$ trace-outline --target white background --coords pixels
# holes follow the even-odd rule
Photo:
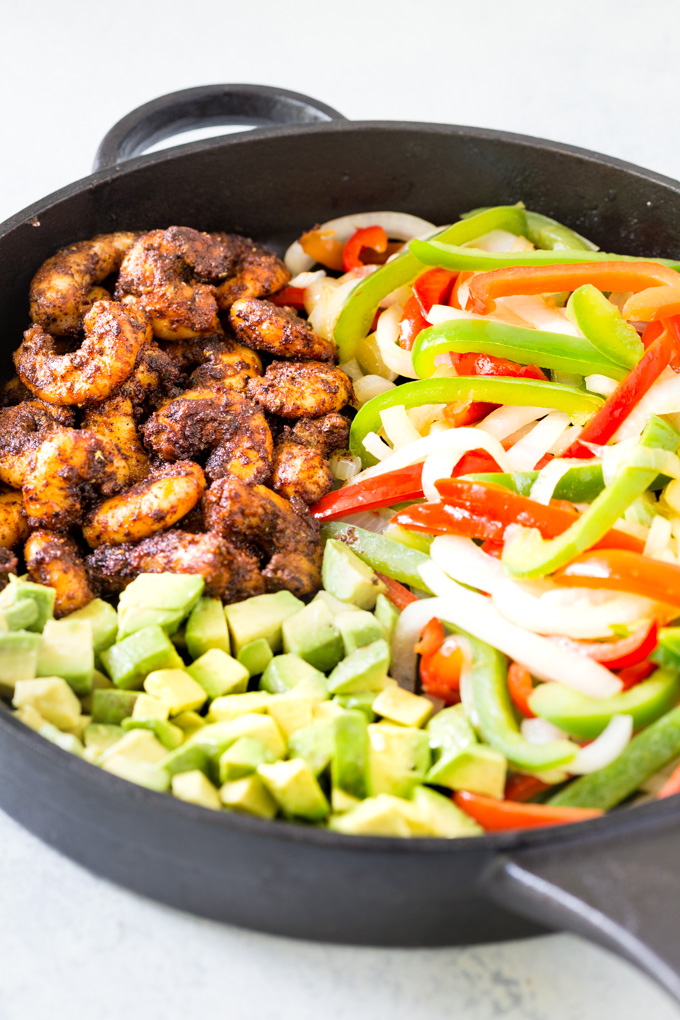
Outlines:
[[[99,139],[112,123],[135,106],[167,91],[216,81],[265,83],[312,94],[354,118],[431,120],[503,128],[591,147],[679,178],[680,5],[674,0],[569,0],[568,4],[541,0],[348,0],[284,3],[273,0],[171,0],[161,5],[128,0],[107,4],[46,0],[1,0],[0,219],[88,172]],[[680,1017],[680,1010],[629,966],[567,935],[474,949],[407,952],[313,946],[242,932],[174,914],[96,880],[41,845],[0,814],[0,1020],[60,1020],[79,1015],[130,1020],[183,1017],[354,1020],[449,1020],[594,1020],[607,1011],[623,1020],[648,1015],[663,1020]],[[641,879],[653,863],[641,861]]]

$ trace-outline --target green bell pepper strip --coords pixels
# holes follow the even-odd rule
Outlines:
[[[373,569],[408,586],[415,587],[422,591],[429,591],[419,573],[419,567],[430,559],[425,553],[365,529],[338,522],[330,522],[322,526],[321,535],[324,540],[331,538],[342,541]]]
[[[447,244],[438,239],[426,240],[415,239],[409,243],[409,250],[420,262],[426,265],[461,271],[485,271],[516,266],[536,266],[558,264],[573,264],[606,261],[654,262],[667,266],[677,271],[680,270],[680,261],[662,258],[621,255],[596,251],[589,251],[572,249],[527,251],[514,253],[488,252],[478,249]]]
[[[592,502],[604,488],[601,462],[590,460],[568,470],[558,481],[553,494],[554,498],[567,500],[574,503]],[[524,496],[530,496],[532,487],[538,476],[538,471],[511,473],[481,473],[462,476],[465,480],[496,484]]]
[[[522,578],[537,578],[551,573],[597,543],[613,526],[629,505],[644,492],[657,476],[656,469],[628,466],[622,468],[608,487],[604,489],[578,521],[556,538],[545,540],[536,529],[524,529],[508,538],[503,549],[502,563],[511,575]],[[676,450],[680,438],[676,430],[655,415],[645,427],[638,446]]]
[[[526,225],[525,236],[537,247],[541,249],[583,249],[592,251],[597,249],[596,245],[570,228],[551,218],[542,214],[526,210]],[[462,215],[461,219],[467,219],[482,212],[489,211],[492,207],[480,207]],[[523,208],[523,203],[518,203],[519,208]]]
[[[562,789],[546,802],[554,806],[591,807],[606,811],[614,807],[636,791],[639,786],[680,754],[680,707],[676,707],[635,736],[617,759],[600,770],[581,777]]]
[[[652,677],[617,695],[607,698],[592,698],[557,683],[540,684],[529,698],[529,705],[536,715],[546,719],[571,736],[589,740],[594,739],[604,730],[615,714],[630,714],[633,718],[634,730],[638,731],[656,720],[675,706],[680,696],[680,675],[675,671],[657,670]]]
[[[477,728],[483,738],[492,748],[505,756],[511,764],[527,771],[545,771],[564,765],[573,759],[578,749],[574,744],[567,740],[558,740],[539,745],[530,743],[522,737],[515,715],[507,684],[507,658],[493,647],[465,633],[472,652],[471,682],[473,703],[478,717]]]
[[[364,449],[363,441],[368,432],[377,432],[381,427],[380,413],[387,408],[399,405],[409,408],[424,404],[449,403],[459,400],[470,400],[517,406],[533,406],[563,410],[578,424],[584,424],[602,405],[602,400],[591,394],[548,381],[495,377],[472,376],[421,380],[403,384],[371,399],[358,411],[351,425],[349,444],[352,454],[360,457],[365,467],[378,462]]]
[[[626,371],[620,364],[598,350],[588,339],[477,319],[455,319],[424,329],[418,334],[412,351],[413,367],[419,378],[429,378],[435,372],[435,357],[451,351],[461,353],[481,353],[527,365],[532,364],[544,368],[583,375],[600,374],[619,380],[625,376]]]
[[[675,626],[660,629],[658,635],[658,646],[650,656],[651,660],[659,665],[680,672],[680,627]]]
[[[567,305],[567,312],[590,343],[608,359],[629,370],[635,366],[643,355],[645,349],[634,327],[625,321],[618,308],[607,299],[602,292],[591,284],[585,284],[572,293]]]
[[[340,313],[334,332],[340,363],[345,362],[354,356],[358,342],[368,334],[376,311],[381,301],[398,288],[412,282],[423,269],[422,263],[408,250],[373,273],[361,280],[349,295]],[[499,206],[453,224],[436,235],[439,240],[459,245],[464,244],[495,229],[504,229],[519,235],[526,230],[526,218],[523,208],[516,206]]]

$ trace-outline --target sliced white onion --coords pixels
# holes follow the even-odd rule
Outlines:
[[[410,214],[393,211],[375,211],[377,212],[356,213],[330,220],[320,225],[317,230],[332,232],[340,243],[344,243],[359,229],[375,225],[383,227],[388,238],[406,241],[421,235],[434,233],[437,229],[434,224]],[[298,240],[287,249],[284,258],[285,263],[292,274],[298,274],[311,269],[316,261],[305,253]]]
[[[584,380],[587,390],[593,393],[602,395],[606,397],[610,395],[616,390],[618,383],[615,379],[599,374],[594,374],[586,376]]]
[[[583,462],[577,459],[563,459],[555,458],[540,471],[530,490],[530,498],[536,502],[547,506],[553,497],[555,489],[562,478],[572,467]]]
[[[553,445],[550,451],[556,457],[561,457],[580,436],[583,430],[583,426],[572,424],[566,429]]]
[[[430,559],[420,567],[421,578],[444,606],[437,614],[438,618],[457,626],[493,646],[526,668],[538,679],[555,681],[593,697],[609,697],[621,691],[622,683],[616,676],[600,664],[568,649],[557,649],[553,642],[510,623],[493,605],[491,599],[463,588],[449,577]]]
[[[452,536],[438,536],[433,540],[430,551],[431,557],[445,572],[450,577],[459,583],[489,593],[493,592],[496,586],[507,578],[500,560],[487,554],[468,537]]]
[[[656,558],[667,552],[672,538],[672,530],[670,521],[662,516],[657,514],[652,521],[646,540],[644,550],[644,555],[649,557]]]
[[[525,245],[516,246],[519,239],[518,236],[502,229],[495,229],[463,245],[463,247],[472,247],[476,249],[488,252],[509,252],[519,250],[533,250],[533,245],[524,238]]]
[[[314,271],[307,271],[299,273],[290,280],[288,286],[303,289],[305,289],[320,280],[326,277],[326,272],[322,269]]]
[[[610,485],[622,467],[629,463],[637,446],[637,441],[635,437],[630,439],[599,448],[602,461],[602,465],[603,479],[606,486]]]
[[[446,600],[431,598],[424,598],[408,605],[399,615],[392,640],[391,653],[392,660],[391,675],[403,687],[413,691],[415,686],[416,654],[414,648],[425,626],[432,618],[445,619],[442,613],[447,606]]]
[[[363,472],[363,477],[370,477],[420,462],[432,454],[448,450],[459,451],[458,459],[468,450],[482,449],[489,453],[503,470],[507,470],[507,456],[501,444],[491,436],[485,435],[476,429],[463,427],[459,428],[448,428],[421,438],[396,452],[387,460],[369,468]]]
[[[298,240],[295,240],[286,251],[284,257],[285,264],[292,276],[296,276],[311,269],[315,261],[307,255]]]
[[[354,382],[354,391],[357,405],[360,407],[374,397],[391,389],[395,388],[395,384],[381,376],[372,374],[361,377]]]
[[[393,304],[398,304],[403,305],[412,293],[411,285],[405,285],[398,288],[380,301],[379,308],[383,309],[389,307]]]
[[[356,284],[356,280],[350,280],[343,283],[332,278],[324,276],[306,288],[304,298],[310,326],[325,339],[332,341],[334,337],[334,329],[342,307],[347,297]]]
[[[461,320],[473,320],[498,322],[525,327],[530,326],[527,322],[510,309],[502,307],[487,315],[481,315],[468,311],[442,305],[432,305],[426,317],[429,322],[434,325],[448,321]],[[464,306],[469,294],[469,280],[461,285],[458,295],[460,303]]]
[[[410,408],[407,412],[409,419],[418,433],[421,435],[425,435],[435,422],[441,424],[446,424],[442,421],[444,412],[445,405],[439,404],[429,404]]]
[[[512,471],[520,472],[533,470],[535,466],[548,452],[554,443],[569,425],[570,421],[569,417],[566,413],[558,411],[551,411],[548,415],[538,422],[529,433],[513,445],[508,451],[508,457]]]
[[[477,449],[485,449],[502,468],[507,464],[508,458],[501,444],[491,436],[487,436],[480,442],[478,429],[460,427],[449,431],[454,433],[449,438],[449,444],[446,449],[431,453],[424,461],[422,475],[422,487],[425,498],[432,502],[437,502],[441,499],[435,484],[439,479],[450,478],[457,463],[465,453]],[[438,435],[447,434],[443,432]]]
[[[549,304],[539,295],[514,295],[496,299],[495,315],[499,315],[499,310],[513,313],[522,319],[528,324],[539,330],[571,336],[583,336],[578,327],[567,318],[562,309]]]
[[[382,359],[389,369],[406,378],[417,379],[418,376],[413,367],[411,352],[399,347],[399,324],[402,312],[402,305],[394,304],[382,312],[378,320],[376,331],[376,340]]]
[[[651,415],[680,414],[680,375],[676,374],[667,368],[641,399],[621,425],[613,438],[615,442],[630,438],[638,438]]]
[[[341,363],[338,367],[347,375],[348,375],[353,382],[363,378],[364,374],[356,358],[349,361]]]
[[[391,457],[393,451],[377,433],[373,432],[368,432],[363,441],[363,445],[367,452],[382,462]]]
[[[475,428],[488,434],[499,440],[506,439],[522,427],[543,417],[550,413],[550,409],[537,407],[504,405],[492,411]]]
[[[337,480],[346,481],[354,477],[361,469],[361,459],[351,454],[347,451],[337,451],[331,455],[329,464],[332,474]]]
[[[603,732],[589,745],[580,749],[566,767],[567,772],[576,775],[585,775],[603,768],[617,759],[628,745],[633,732],[633,717],[629,715],[614,715]]]
[[[382,429],[387,439],[392,445],[395,451],[421,438],[420,434],[413,425],[403,405],[395,405],[380,412]]]
[[[389,510],[367,511],[363,511],[336,519],[341,523],[346,523],[377,534],[383,534],[389,526],[393,511]]]
[[[530,743],[536,745],[544,745],[550,743],[555,740],[568,739],[566,734],[556,726],[541,717],[523,719],[520,726],[521,736]]]

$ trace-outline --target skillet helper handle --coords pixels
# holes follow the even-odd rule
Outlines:
[[[633,821],[628,813],[627,825],[610,836],[573,837],[511,852],[495,861],[485,876],[485,892],[490,898],[516,913],[551,928],[570,930],[602,945],[627,958],[661,984],[676,1001],[680,1002],[680,882],[679,878],[680,824],[676,805],[676,815],[652,826],[650,817]]]
[[[192,88],[167,94],[135,109],[116,123],[104,137],[98,149],[93,166],[94,171],[113,166],[142,153],[152,145],[166,138],[193,129],[216,125],[270,126],[314,123],[345,119],[342,114],[326,104],[303,94],[272,87],[247,84],[216,84]]]

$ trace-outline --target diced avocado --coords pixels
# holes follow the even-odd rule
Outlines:
[[[234,653],[237,655],[245,645],[259,638],[265,638],[271,646],[272,652],[279,652],[282,646],[282,624],[288,617],[304,608],[304,603],[288,591],[284,590],[275,593],[255,596],[244,601],[225,606],[225,612],[231,635]]]
[[[409,837],[429,835],[427,826],[418,808],[410,802],[388,794],[382,793],[362,801],[354,808],[343,814],[334,816],[328,824],[333,831],[354,835]]]
[[[92,722],[92,717],[88,714],[81,714],[74,725],[66,730],[66,732],[70,733],[77,737],[82,742],[85,728]]]
[[[13,704],[17,709],[30,705],[48,722],[60,729],[67,730],[75,726],[81,715],[81,706],[80,702],[68,683],[60,677],[47,677],[18,681],[14,689]]]
[[[262,674],[272,659],[273,655],[269,642],[264,638],[259,638],[243,646],[237,657],[237,661],[243,665],[248,671],[251,677]]]
[[[161,744],[169,750],[173,750],[181,745],[184,739],[184,733],[180,728],[165,720],[158,718],[150,718],[136,719],[132,717],[128,717],[122,720],[122,730],[127,732],[137,729],[147,730],[155,735]]]
[[[101,652],[101,661],[116,687],[127,689],[140,688],[145,677],[153,671],[168,669],[180,669],[185,665],[166,634],[159,626],[153,625],[139,630]]]
[[[173,717],[173,724],[182,730],[187,738],[197,730],[206,725],[206,719],[201,716],[197,713],[193,711],[179,713],[179,714]]]
[[[182,712],[194,710],[202,707],[207,697],[205,689],[183,669],[160,669],[150,672],[144,681],[144,687],[145,691],[168,705],[170,715],[176,715]]]
[[[265,691],[257,691],[234,695],[229,695],[216,699],[211,703],[209,717],[210,721],[230,721],[242,715],[267,711],[267,707],[273,696]]]
[[[120,726],[100,723],[90,723],[84,730],[83,738],[86,750],[94,752],[87,757],[95,760],[115,743],[123,737],[123,731]]]
[[[253,773],[260,764],[271,763],[276,760],[274,756],[262,742],[253,737],[244,736],[237,739],[219,758],[219,778],[220,784],[237,780]]]
[[[37,612],[26,629],[35,632],[41,632],[47,620],[52,619],[56,592],[53,588],[10,575],[9,583],[0,594],[0,613],[11,615],[15,607],[25,600],[33,602]]]
[[[166,793],[170,787],[170,777],[167,771],[158,765],[146,761],[133,759],[124,755],[117,755],[113,754],[102,765],[104,770],[128,781],[160,793]]]
[[[386,688],[377,695],[372,707],[374,712],[391,722],[407,726],[421,727],[432,713],[433,705],[427,698],[416,695],[398,686]]]
[[[167,750],[156,738],[153,733],[143,729],[137,729],[123,734],[119,741],[104,752],[101,758],[102,766],[112,755],[125,757],[139,761],[144,761],[155,765],[167,756]]]
[[[482,828],[469,816],[455,805],[451,799],[424,786],[417,786],[413,794],[412,802],[420,811],[432,835],[445,838],[454,838],[477,835],[483,832]]]
[[[249,672],[244,666],[224,651],[217,648],[211,648],[185,669],[200,685],[211,700],[224,695],[245,692],[248,684]]]
[[[351,796],[340,789],[336,788],[332,788],[331,793],[331,806],[334,814],[346,813],[356,807],[361,803],[360,799]]]
[[[352,796],[359,798],[365,797],[367,792],[367,776],[369,747],[367,718],[363,712],[356,710],[345,712],[334,720],[334,744],[331,762],[331,780],[333,788],[341,789]]]
[[[90,622],[82,620],[48,620],[45,624],[38,659],[37,676],[60,676],[68,682],[77,695],[87,695],[92,689],[92,680],[94,668],[94,656],[92,642],[92,632]]]
[[[471,792],[498,798],[502,798],[504,793],[507,769],[506,759],[500,753],[485,745],[475,744],[457,752],[445,752],[428,773],[426,782],[456,790],[466,790]]]
[[[93,694],[95,690],[114,689],[112,682],[103,672],[95,668],[92,675],[92,692],[89,694],[80,698],[83,706],[83,710],[90,713],[92,712],[92,704]]]
[[[356,650],[336,666],[328,678],[328,689],[331,694],[344,694],[370,690],[379,690],[387,686],[388,673],[390,662],[389,646],[383,638]]]
[[[430,752],[427,735],[424,731],[385,723],[368,725],[369,747],[368,789],[370,794],[388,793],[398,797],[409,798],[415,786],[423,782],[430,766]]]
[[[316,703],[313,708],[313,713],[314,721],[334,720],[340,714],[345,710],[337,703],[337,700],[324,700]]]
[[[95,654],[109,647],[116,641],[118,626],[118,616],[113,606],[101,599],[94,599],[85,606],[69,614],[62,619],[66,621],[88,621],[92,631],[92,641]]]
[[[145,693],[140,693],[136,698],[133,709],[132,717],[137,720],[155,719],[168,720],[169,714],[169,708],[168,704],[153,696]]]
[[[368,722],[373,722],[376,717],[372,707],[373,703],[379,692],[373,690],[369,691],[358,691],[353,693],[337,695],[333,698],[333,703],[337,703],[342,709],[351,710],[357,709],[361,711],[366,715]]]
[[[174,646],[181,656],[188,655],[185,632],[185,627],[182,624],[174,634],[169,635]]]
[[[385,586],[374,571],[343,543],[335,539],[328,539],[325,545],[322,570],[323,587],[340,601],[350,603],[359,608],[369,610],[374,608],[378,594],[386,592]]]
[[[229,654],[231,650],[228,629],[223,604],[219,598],[201,597],[192,610],[187,620],[185,630],[185,639],[187,651],[192,659],[196,659],[212,648],[217,648]]]
[[[189,737],[180,747],[166,755],[162,762],[162,767],[170,777],[180,773],[198,769],[208,774],[210,770],[210,759],[205,749],[196,744],[192,744]]]
[[[43,724],[44,725],[46,721],[32,705],[26,704],[12,713],[12,715],[25,725],[37,732]]]
[[[261,676],[259,684],[261,690],[274,694],[286,693],[308,678],[314,678],[321,681],[326,689],[326,679],[320,671],[294,654],[285,654],[273,657]]]
[[[257,773],[284,814],[290,817],[297,817],[312,821],[321,821],[330,813],[330,807],[324,794],[307,762],[297,758],[292,760],[260,765]]]
[[[315,699],[307,697],[298,697],[294,691],[287,694],[274,696],[266,709],[287,740],[300,729],[311,725],[314,720],[314,708],[316,703]]]
[[[399,612],[392,602],[382,593],[377,596],[374,613],[376,618],[384,628],[386,640],[391,641],[399,618]]]
[[[350,603],[342,602],[329,592],[322,589],[316,595],[311,603],[323,602],[334,617],[339,615],[358,610],[358,607]]]
[[[201,575],[166,573],[156,574],[139,574],[120,594],[118,606],[118,641],[134,633],[152,626],[160,626],[167,635],[173,635],[198,602],[204,587],[204,580]]]
[[[35,623],[39,616],[39,609],[38,605],[34,600],[28,599],[21,599],[6,607],[1,612],[1,618],[4,624],[2,630],[16,630],[25,629],[29,630],[34,629],[30,626]]]
[[[40,634],[26,631],[15,631],[11,632],[0,632],[0,688],[13,689],[18,681],[28,680],[36,677],[41,638]]]
[[[178,799],[213,810],[220,810],[222,805],[217,790],[201,770],[195,770],[181,773],[172,777],[171,786],[173,795]]]
[[[273,818],[277,812],[277,805],[274,799],[270,795],[261,779],[256,773],[238,780],[225,783],[219,791],[221,803],[228,809],[267,819]]]
[[[456,753],[476,743],[476,735],[466,716],[462,703],[442,709],[429,722],[426,729],[435,761],[445,753]]]
[[[321,601],[310,604],[283,622],[282,629],[284,651],[299,656],[311,665],[324,672],[331,670],[343,658],[343,641],[330,610]]]
[[[314,722],[299,729],[290,736],[289,743],[289,758],[299,758],[306,761],[313,773],[318,776],[329,765],[335,746],[335,731],[333,719]]]
[[[267,715],[251,714],[240,716],[228,722],[220,722],[207,725],[190,737],[184,746],[201,746],[216,765],[219,759],[226,749],[242,736],[251,736],[263,743],[278,760],[286,753],[286,745],[274,720]]]
[[[136,701],[138,696],[136,692],[123,691],[115,689],[110,690],[104,689],[94,689],[92,696],[92,714],[93,722],[114,725],[120,725],[123,719],[132,715]]]
[[[69,733],[65,733],[49,722],[45,722],[38,731],[41,736],[68,752],[74,754],[79,757],[84,757],[84,748],[82,742],[75,736]]]
[[[385,631],[382,625],[373,614],[365,610],[357,610],[352,613],[343,614],[336,619],[336,625],[341,634],[343,641],[345,656],[359,648],[370,644],[377,640],[386,638]]]

